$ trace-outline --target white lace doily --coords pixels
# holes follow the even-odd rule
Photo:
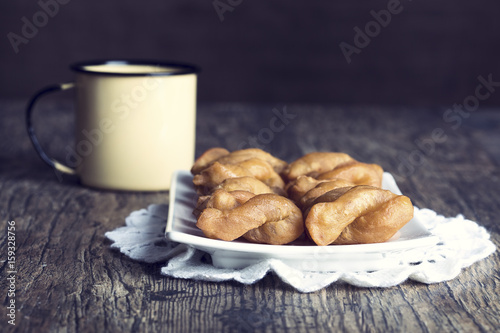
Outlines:
[[[186,245],[168,242],[164,235],[168,212],[168,205],[151,205],[147,208],[132,212],[125,220],[126,225],[105,234],[113,243],[110,247],[118,249],[124,254],[132,259],[149,263],[165,262],[166,266],[161,269],[161,273],[171,277],[212,281],[234,280],[246,284],[251,284],[261,279],[269,272],[273,272],[285,282],[302,292],[311,292],[316,291],[336,282],[344,282],[352,285],[366,287],[388,287],[396,285],[408,279],[428,284],[450,280],[456,277],[462,269],[492,254],[496,249],[495,245],[489,240],[490,236],[484,228],[460,215],[456,217],[444,217],[428,209],[415,209],[415,214],[419,214],[420,220],[430,232],[440,238],[440,242],[435,246],[418,255],[419,261],[410,263],[402,263],[391,268],[377,271],[345,272],[305,272],[289,266],[276,259],[268,259],[242,269],[221,269],[210,265],[209,255]]]

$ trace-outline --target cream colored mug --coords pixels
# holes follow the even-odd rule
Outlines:
[[[43,160],[58,172],[77,175],[83,185],[95,188],[140,191],[169,190],[172,172],[178,169],[189,169],[194,162],[196,110],[196,92],[198,68],[190,65],[145,61],[130,61],[108,60],[77,63],[69,67],[77,74],[74,82],[54,85],[44,88],[31,99],[26,112],[26,120],[29,135],[35,149]],[[72,89],[76,91],[76,127],[75,146],[65,146],[65,162],[55,161],[44,152],[34,132],[31,120],[31,115],[35,104],[40,97],[51,92]]]

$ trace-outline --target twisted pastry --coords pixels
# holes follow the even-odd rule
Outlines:
[[[229,178],[224,180],[221,184],[217,185],[212,191],[211,195],[200,196],[198,199],[197,205],[193,212],[194,215],[198,217],[203,209],[207,208],[208,202],[214,193],[218,190],[222,190],[232,193],[236,191],[250,193],[254,195],[268,193],[274,193],[272,189],[261,181],[255,178],[246,176],[246,177]]]
[[[219,189],[213,196],[211,207],[204,209],[198,219],[197,226],[209,238],[231,241],[242,236],[253,242],[278,245],[290,243],[299,237],[304,231],[304,225],[301,211],[291,200],[275,194],[261,194],[252,197],[246,201],[228,198],[234,194]]]
[[[247,160],[256,158],[264,161],[270,164],[273,168],[275,172],[279,174],[284,170],[288,163],[282,160],[275,157],[269,153],[257,148],[250,148],[246,149],[234,151],[229,154],[218,159],[217,161],[223,164],[237,164]]]
[[[192,174],[195,175],[201,172],[215,162],[218,162],[222,164],[238,164],[244,161],[252,159],[259,159],[268,163],[271,165],[275,172],[281,173],[288,163],[271,155],[263,150],[256,148],[251,148],[230,152],[223,148],[213,148],[208,150],[196,160],[191,170]]]
[[[229,192],[236,191],[245,191],[250,192],[256,195],[259,194],[270,193],[274,193],[272,189],[267,185],[263,182],[253,177],[246,176],[244,177],[230,178],[226,179],[213,190],[222,189]]]
[[[207,150],[195,161],[191,169],[191,174],[195,175],[199,173],[204,169],[211,165],[215,161],[222,157],[231,154],[226,148],[215,147]]]
[[[305,155],[291,163],[283,170],[282,175],[286,180],[291,181],[296,179],[302,175],[312,176],[314,177],[320,174],[333,169],[343,164],[355,162],[353,158],[344,153],[328,152],[314,152]]]
[[[205,195],[209,193],[217,186],[227,179],[248,176],[253,177],[263,182],[276,192],[284,191],[284,183],[280,176],[275,172],[271,165],[264,161],[256,158],[252,158],[244,161],[238,164],[224,164],[217,162],[206,168],[198,174],[193,177],[193,182],[196,187],[199,194]]]
[[[198,201],[198,205],[193,212],[193,213],[198,219],[201,214],[206,208],[216,208],[220,210],[230,210],[235,208],[239,206],[247,201],[256,195],[252,193],[245,191],[238,190],[229,192],[222,189],[218,189],[210,196],[200,197]]]
[[[363,186],[358,186],[338,188],[328,192],[319,197],[311,203],[311,207],[306,209],[305,216],[305,223],[308,234],[317,245],[340,244],[353,244],[385,242],[389,239],[413,217],[413,207],[409,197],[395,194],[389,191],[375,187]]]
[[[285,189],[287,193],[289,198],[295,202],[298,202],[303,195],[308,191],[318,185],[320,183],[328,180],[324,180],[320,181],[312,177],[302,175],[296,179],[286,184]]]
[[[383,170],[379,165],[361,163],[346,154],[321,152],[307,154],[289,165],[285,162],[259,149],[247,149],[230,152],[223,148],[214,148],[207,151],[197,159],[191,170],[194,176],[193,181],[199,195],[198,204],[193,213],[197,216],[197,225],[207,237],[229,241],[242,237],[251,242],[281,245],[289,243],[301,236],[305,229],[312,240],[318,245],[372,243],[383,242],[389,239],[413,217],[413,207],[409,198],[379,188],[382,181]],[[291,200],[284,197],[288,193]]]
[[[328,192],[340,188],[351,187],[355,185],[344,179],[340,179],[335,179],[322,181],[318,181],[319,183],[313,188],[308,191],[298,200],[297,205],[302,208],[310,207],[313,202],[319,197]]]
[[[356,185],[366,185],[378,187],[381,187],[382,183],[383,171],[382,167],[376,164],[369,164],[357,162],[341,165],[331,170],[321,174],[316,178],[320,180],[338,179],[339,178],[344,179]]]
[[[311,190],[323,183],[335,181],[336,187],[342,187],[355,185],[350,182],[346,180],[340,179],[329,179],[319,180],[315,178],[307,176],[300,176],[295,180],[288,183],[285,187],[289,198],[295,202],[300,203],[302,197]],[[317,193],[315,197],[319,196]],[[334,189],[333,186],[330,190]]]

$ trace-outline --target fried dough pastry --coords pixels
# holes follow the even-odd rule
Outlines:
[[[210,238],[231,241],[243,236],[247,239],[254,242],[278,245],[286,244],[295,240],[303,233],[304,229],[302,214],[299,208],[291,200],[275,194],[262,194],[254,196],[240,205],[236,199],[232,200],[226,194],[232,197],[232,193],[224,193],[219,190],[216,194],[224,197],[223,203],[210,208],[206,208],[198,218],[197,227],[201,229],[206,236]],[[215,208],[217,206],[222,209]]]
[[[250,159],[259,159],[268,163],[271,165],[275,172],[281,173],[288,164],[287,162],[283,161],[260,149],[256,148],[243,149],[231,152],[223,148],[212,148],[203,153],[195,162],[190,172],[194,175],[198,174],[213,163],[218,162],[222,164],[237,164]]]
[[[333,169],[344,164],[355,162],[355,160],[347,154],[343,153],[329,152],[314,152],[305,155],[291,163],[283,170],[282,175],[286,180],[291,181],[296,179],[302,175],[312,176],[314,177],[320,174]]]
[[[273,189],[274,188],[284,189],[285,185],[283,180],[278,173],[276,173],[270,164],[260,159],[254,158],[240,162],[238,165],[249,170],[252,176],[262,181]]]
[[[228,210],[233,209],[239,206],[247,201],[256,195],[252,193],[247,191],[238,190],[230,192],[222,189],[218,189],[210,196],[200,197],[198,201],[198,205],[192,213],[198,218],[201,214],[206,208],[215,208],[221,210]]]
[[[225,165],[215,162],[210,166],[204,169],[198,174],[193,177],[193,183],[195,186],[198,194],[206,195],[210,193],[215,187],[222,183],[225,179],[232,178],[242,177],[247,176],[251,176],[251,173],[246,169],[236,165]]]
[[[321,174],[316,178],[319,180],[338,179],[339,178],[344,179],[356,185],[366,185],[378,187],[381,187],[382,183],[383,171],[382,167],[376,164],[369,164],[358,162],[338,166],[332,170],[331,170]]]
[[[413,207],[410,198],[381,189],[383,170],[379,165],[362,163],[343,153],[316,152],[305,155],[289,165],[285,162],[262,150],[253,148],[230,152],[223,148],[213,148],[208,150],[197,159],[191,170],[194,184],[199,195],[197,206],[193,212],[197,219],[197,226],[209,238],[231,241],[241,237],[251,242],[280,245],[292,242],[306,232],[317,245],[378,243],[387,241],[413,217]]]
[[[194,175],[198,174],[204,169],[211,165],[215,161],[222,157],[231,154],[226,148],[215,147],[207,150],[195,161],[191,169],[191,173]]]
[[[305,223],[308,234],[315,243],[322,246],[330,244],[353,244],[385,242],[389,239],[413,217],[413,207],[409,197],[395,194],[389,191],[375,187],[362,185],[358,186],[339,188],[328,192],[317,198],[306,211]]]
[[[260,149],[256,148],[250,148],[246,149],[234,151],[229,154],[218,159],[217,161],[223,164],[238,164],[242,162],[247,160],[256,158],[264,161],[270,164],[273,168],[275,172],[279,174],[288,166],[288,163],[282,160],[277,158],[270,154]]]
[[[346,180],[340,179],[329,179],[319,180],[312,177],[306,176],[300,176],[295,180],[288,183],[286,187],[287,192],[290,199],[299,204],[301,199],[306,193],[318,186],[322,183],[331,182],[335,182],[335,188],[332,183],[329,190],[339,187],[351,186],[356,185]],[[324,193],[323,191],[321,194],[316,194],[316,197]]]
[[[308,191],[297,201],[297,205],[302,208],[306,207],[310,207],[312,203],[319,197],[328,192],[340,188],[351,187],[355,185],[344,179],[337,178],[339,179],[326,180],[324,181],[318,181],[319,183],[313,188]]]
[[[267,193],[274,193],[272,189],[261,181],[255,178],[251,177],[238,177],[236,178],[230,178],[226,179],[220,184],[214,188],[211,195],[200,196],[198,199],[197,205],[193,212],[194,215],[198,217],[203,209],[207,208],[208,199],[212,198],[214,193],[219,190],[223,190],[232,193],[236,191],[250,193],[254,195],[262,194]]]
[[[287,193],[289,198],[295,202],[298,202],[303,195],[308,191],[316,186],[321,182],[325,182],[328,180],[322,180],[320,181],[312,177],[303,175],[296,179],[286,184],[285,189]]]
[[[267,162],[259,159],[253,158],[244,161],[238,164],[224,164],[217,162],[206,168],[200,173],[194,176],[193,181],[198,193],[204,195],[209,194],[217,186],[225,180],[229,178],[246,177],[253,177],[263,182],[270,187],[274,191],[283,191],[285,185],[282,179]]]
[[[256,195],[260,194],[269,193],[274,193],[272,189],[267,185],[263,182],[253,177],[246,176],[242,177],[231,178],[225,179],[220,185],[216,186],[214,190],[220,189],[224,189],[224,190],[229,192],[236,191],[245,191],[250,192]]]

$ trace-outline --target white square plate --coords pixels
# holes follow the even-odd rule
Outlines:
[[[271,245],[250,243],[244,240],[226,241],[210,239],[204,236],[203,232],[196,227],[196,219],[192,212],[195,207],[198,197],[192,183],[192,176],[189,171],[181,170],[174,173],[170,191],[169,213],[166,230],[166,237],[171,241],[185,244],[210,254],[214,267],[239,269],[249,266],[263,260],[276,259],[292,267],[306,271],[373,271],[393,267],[404,262],[408,263],[419,261],[419,253],[423,254],[425,249],[438,244],[439,238],[433,235],[420,223],[418,214],[409,222],[391,239],[384,243],[352,245],[339,245],[319,246],[313,245],[304,238],[299,239],[288,245]],[[382,187],[398,194],[401,193],[392,175],[384,172]]]

